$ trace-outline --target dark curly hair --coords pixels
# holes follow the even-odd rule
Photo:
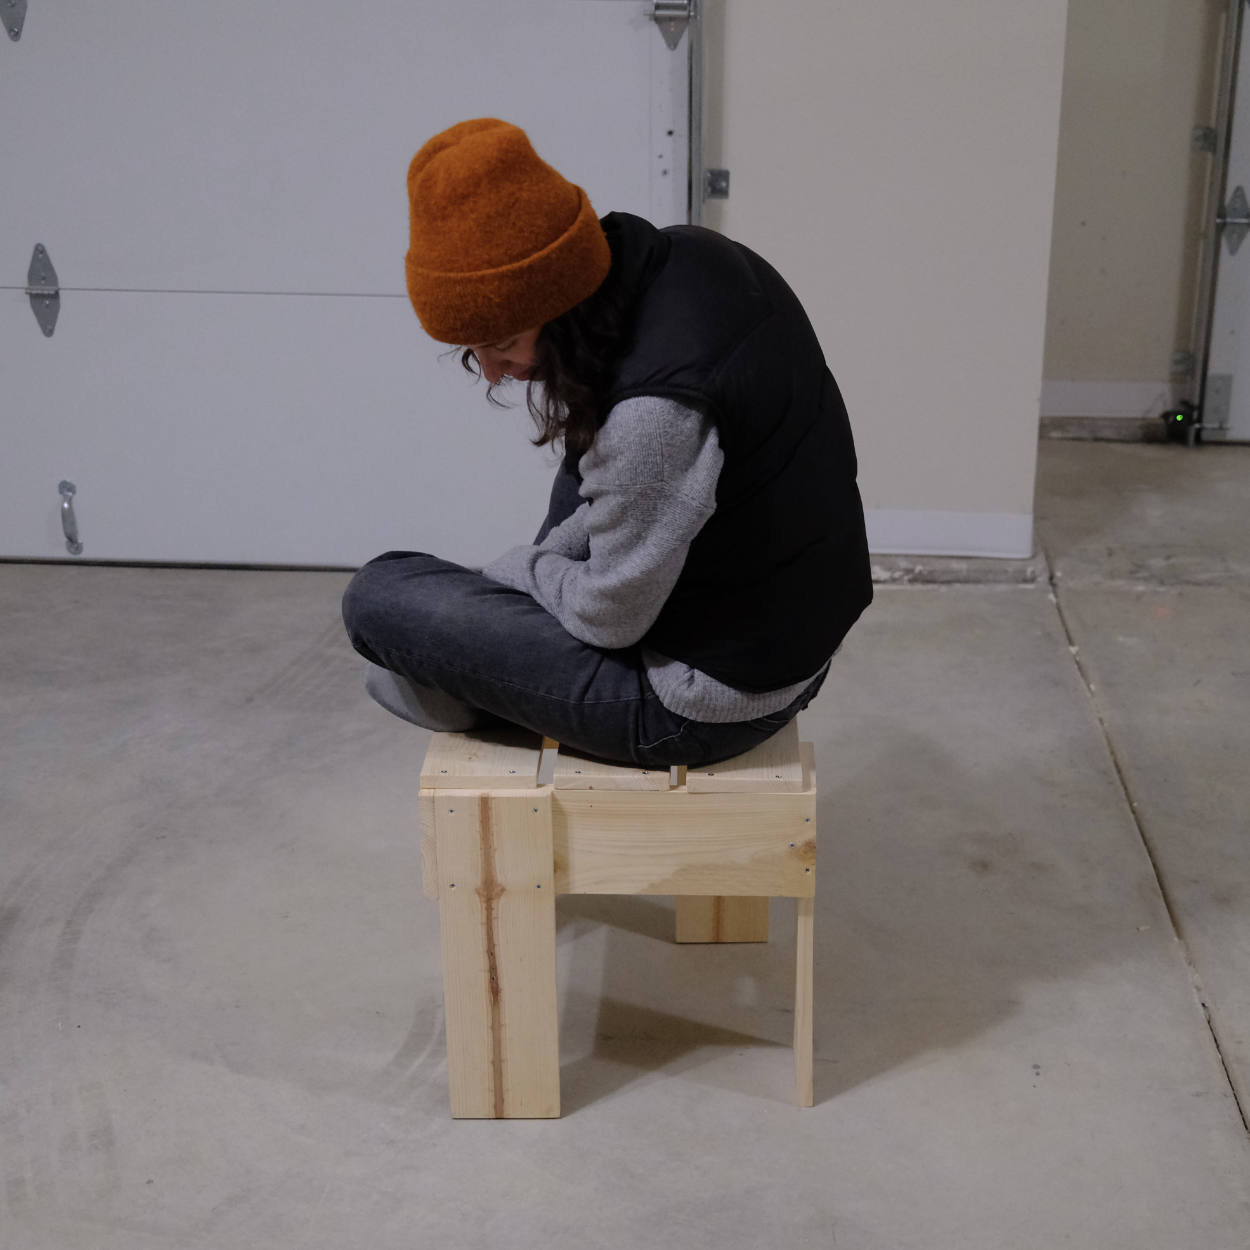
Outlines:
[[[632,333],[630,307],[614,264],[606,279],[592,295],[567,312],[544,325],[537,339],[535,367],[527,384],[526,403],[539,432],[532,442],[537,446],[562,445],[566,458],[575,459],[589,449],[606,416],[604,403],[617,360],[627,350]],[[477,378],[482,374],[472,348],[461,348],[461,365]],[[496,384],[487,389],[488,401],[501,407],[507,406],[496,394]]]

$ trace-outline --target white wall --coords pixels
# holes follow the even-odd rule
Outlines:
[[[1071,0],[1064,77],[1042,414],[1052,417],[1156,417],[1172,400],[1170,368],[1173,351],[1191,349],[1198,260],[1210,156],[1191,150],[1192,126],[1213,124],[1220,31],[1228,0]]]
[[[1032,504],[1067,0],[1041,0],[1025,5],[978,0],[939,3],[710,0],[705,4],[708,76],[706,163],[731,170],[731,199],[708,206],[705,222],[759,250],[791,281],[806,305],[845,395],[856,435],[871,544],[876,551],[1022,556],[1032,553]]]

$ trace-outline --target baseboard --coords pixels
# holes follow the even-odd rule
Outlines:
[[[1148,418],[1126,417],[1084,417],[1042,416],[1039,425],[1039,436],[1044,439],[1061,439],[1095,441],[1160,442],[1166,439],[1165,427],[1159,415]]]
[[[874,555],[871,560],[872,580],[877,585],[1030,585],[1049,580],[1050,571],[1043,553],[1039,551],[1030,558],[1023,559],[936,556],[930,555]]]
[[[1085,382],[1050,379],[1043,381],[1040,410],[1041,417],[1088,418],[1158,418],[1176,399],[1168,382]]]
[[[887,509],[870,509],[865,512],[870,552],[879,555],[986,557],[1005,559],[1028,559],[1033,553],[1033,514],[976,513]]]

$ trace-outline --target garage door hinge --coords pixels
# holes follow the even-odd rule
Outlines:
[[[676,50],[690,21],[696,17],[696,0],[655,0],[651,16],[658,26],[666,44],[672,50]]]
[[[710,168],[704,170],[704,199],[729,199],[730,170],[717,168]]]
[[[27,5],[26,0],[0,0],[0,20],[2,20],[11,40],[16,41],[20,40],[26,15]]]
[[[1228,203],[1216,218],[1216,224],[1223,229],[1223,237],[1231,255],[1236,255],[1250,227],[1250,206],[1243,187],[1237,185]]]
[[[34,249],[28,273],[26,292],[36,319],[45,336],[50,338],[53,334],[59,310],[59,288],[57,275],[47,251],[41,243]]]

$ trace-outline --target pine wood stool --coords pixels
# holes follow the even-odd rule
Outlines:
[[[769,897],[794,897],[798,908],[794,1042],[798,1104],[812,1106],[813,911],[817,791],[811,743],[800,743],[794,722],[755,750],[707,769],[645,770],[604,764],[571,754],[524,732],[433,735],[421,772],[423,886],[426,896],[439,902],[451,1113],[455,1118],[556,1118],[560,1114],[554,896],[567,893],[676,895],[678,942],[767,941]]]

